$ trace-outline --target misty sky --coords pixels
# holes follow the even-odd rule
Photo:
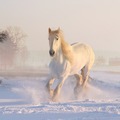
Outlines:
[[[8,26],[17,26],[21,28],[28,36],[28,38],[26,42],[27,45],[29,50],[44,50],[48,49],[48,27],[55,28],[60,27],[64,32],[65,38],[69,43],[76,42],[82,42],[90,44],[95,50],[116,51],[120,51],[120,0],[0,0],[0,29],[2,29]]]

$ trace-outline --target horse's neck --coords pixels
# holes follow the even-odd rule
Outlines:
[[[72,46],[68,44],[68,43],[63,40],[61,43],[61,47],[64,58],[66,58],[66,60],[68,60],[72,65],[73,63],[73,53]]]
[[[62,51],[61,47],[56,54],[56,55],[54,59],[61,64],[65,61],[65,59],[62,52]]]

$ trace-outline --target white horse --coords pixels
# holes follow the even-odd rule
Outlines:
[[[78,95],[79,92],[81,87],[84,88],[86,85],[89,75],[90,70],[94,62],[95,56],[93,51],[91,47],[85,44],[75,43],[71,45],[70,45],[66,42],[65,42],[62,31],[61,31],[59,27],[57,30],[51,30],[50,28],[48,29],[49,35],[49,44],[50,48],[49,53],[52,58],[52,59],[49,66],[50,68],[50,78],[46,86],[51,96],[53,101],[57,101],[62,87],[66,79],[69,75],[73,75],[76,77],[77,81],[76,85],[74,89],[75,94]],[[51,88],[52,83],[53,85],[55,79],[58,79],[59,81],[58,85],[57,86],[54,90],[52,89]]]

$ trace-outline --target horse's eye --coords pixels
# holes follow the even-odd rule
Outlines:
[[[57,40],[60,38],[56,37],[56,41]]]

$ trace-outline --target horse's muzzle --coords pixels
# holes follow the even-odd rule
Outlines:
[[[55,53],[55,51],[54,50],[50,50],[49,52],[50,56],[52,56],[53,57]]]

